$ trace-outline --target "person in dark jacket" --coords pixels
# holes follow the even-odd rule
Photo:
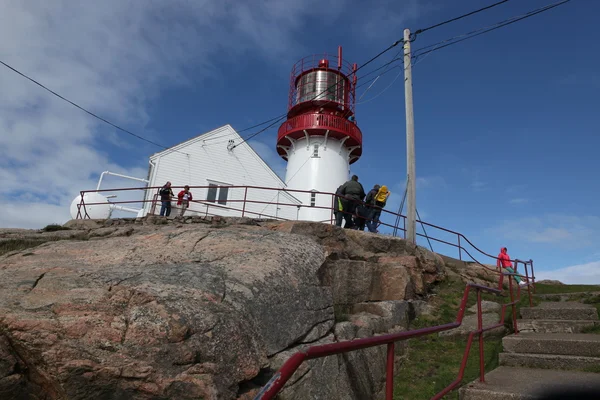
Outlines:
[[[174,194],[171,188],[171,182],[169,181],[163,186],[159,192],[161,199],[161,207],[160,216],[170,216],[171,210],[171,201]]]
[[[345,197],[342,202],[344,218],[346,222],[344,228],[347,229],[351,229],[355,226],[352,220],[357,207],[363,200],[365,196],[364,188],[358,181],[358,175],[353,175],[351,179],[342,185],[340,189],[340,194]]]
[[[356,209],[356,214],[353,221],[355,225],[355,229],[362,231],[364,231],[370,215],[370,208],[365,204],[359,204]]]
[[[334,202],[334,208],[335,224],[340,227],[342,226],[343,216],[343,205],[342,200],[344,200],[340,197],[339,197],[342,185],[340,185],[337,189],[335,193]]]

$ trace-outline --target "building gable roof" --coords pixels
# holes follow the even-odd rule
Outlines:
[[[264,160],[235,130],[228,124],[208,132],[189,139],[173,146],[169,148],[153,154],[150,157],[150,159],[155,159],[173,152],[180,152],[185,153],[185,147],[200,142],[210,139],[213,144],[219,143],[218,145],[227,146],[226,141],[232,140],[236,145],[242,147],[252,155],[264,169],[268,171],[278,183],[280,183],[282,188],[288,187],[285,183]],[[289,193],[283,192],[293,200],[301,203],[297,198]]]

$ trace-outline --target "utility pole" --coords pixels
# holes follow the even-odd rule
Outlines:
[[[406,239],[411,243],[416,244],[416,193],[415,160],[414,127],[413,99],[412,86],[411,54],[410,35],[410,29],[404,29],[404,62],[405,84],[405,99],[406,121],[406,139],[407,161],[407,212]]]

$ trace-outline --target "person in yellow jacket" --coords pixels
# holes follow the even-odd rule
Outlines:
[[[387,200],[391,193],[385,185],[378,187],[380,185],[375,185],[374,189],[368,194],[372,196],[367,196],[366,202],[371,205],[371,211],[367,225],[368,231],[374,233],[378,233],[377,228],[382,210],[385,207]]]
[[[340,227],[342,226],[342,222],[344,218],[342,198],[340,197],[339,196],[341,191],[342,185],[340,185],[337,189],[335,193],[334,202],[334,210],[333,210],[335,218],[335,224]]]

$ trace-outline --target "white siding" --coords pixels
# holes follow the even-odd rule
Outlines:
[[[174,187],[188,185],[192,186],[208,186],[210,182],[233,186],[254,186],[272,188],[285,188],[284,183],[253,150],[249,145],[243,143],[231,150],[227,149],[228,140],[232,139],[236,143],[240,143],[242,139],[231,126],[227,125],[213,131],[195,138],[149,157],[154,166],[150,172],[150,186],[162,186],[169,180]],[[245,215],[249,217],[276,217],[286,219],[296,219],[300,201],[285,193],[279,191],[248,188],[246,197],[248,201],[259,201],[264,203],[247,203],[245,207]],[[229,188],[226,208],[220,207],[218,202],[213,203],[207,202],[207,188],[191,188],[193,199],[204,203],[191,203],[187,214],[193,215],[192,211],[202,214],[229,216],[241,216],[245,192],[245,188]],[[147,200],[152,200],[157,191],[149,190]],[[276,206],[271,202],[277,202],[291,204],[291,206]],[[181,189],[175,187],[173,191],[176,195]],[[148,202],[145,210],[150,211],[151,206]],[[160,202],[155,212],[159,212]]]

